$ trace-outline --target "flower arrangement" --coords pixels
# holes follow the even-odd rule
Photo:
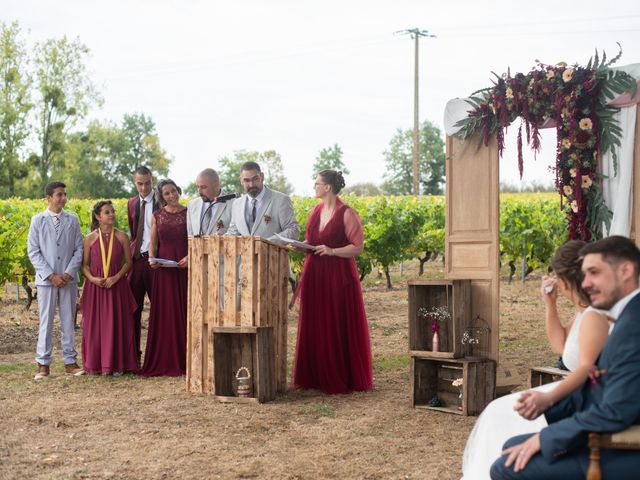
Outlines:
[[[431,329],[432,333],[437,333],[440,329],[440,323],[447,321],[451,319],[451,315],[448,308],[445,306],[439,306],[428,309],[425,307],[420,307],[418,310],[418,315],[431,320]]]
[[[605,53],[600,61],[597,51],[586,67],[565,64],[546,65],[539,62],[529,73],[512,76],[509,71],[501,76],[495,74],[494,86],[474,93],[468,101],[473,107],[467,118],[458,122],[459,134],[465,139],[479,131],[481,141],[487,146],[493,135],[497,136],[499,155],[504,151],[504,132],[517,117],[521,117],[517,140],[519,172],[522,177],[523,166],[522,147],[524,125],[527,143],[537,153],[540,148],[540,128],[549,121],[555,122],[557,133],[557,150],[555,170],[555,185],[565,204],[564,208],[568,217],[570,239],[580,238],[587,240],[601,236],[602,223],[609,225],[612,214],[605,204],[598,181],[602,176],[597,172],[598,154],[611,151],[615,162],[617,162],[615,147],[620,145],[621,130],[613,117],[617,109],[606,104],[609,100],[626,91],[634,95],[637,87],[635,79],[624,72],[609,68],[621,57],[622,51],[619,43],[620,51],[616,57],[607,62]]]
[[[462,336],[461,342],[463,345],[468,344],[470,345],[479,344],[480,342],[479,338],[476,338],[471,335],[471,333],[470,329],[466,329],[468,330],[465,330]]]

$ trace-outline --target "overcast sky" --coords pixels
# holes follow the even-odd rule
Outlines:
[[[174,158],[170,175],[182,186],[195,179],[197,172],[206,167],[217,167],[217,157],[239,150],[276,150],[282,155],[285,171],[299,195],[312,193],[311,167],[320,149],[338,143],[344,151],[344,160],[351,171],[346,183],[381,182],[384,172],[383,153],[396,129],[413,127],[413,41],[393,32],[416,27],[431,30],[438,38],[422,40],[420,48],[420,116],[441,125],[446,101],[490,85],[491,72],[528,72],[538,59],[551,64],[561,61],[585,64],[596,48],[605,50],[611,57],[617,53],[616,41],[621,43],[624,53],[619,65],[640,62],[640,1],[623,0],[607,3],[591,1],[433,1],[421,0],[369,1],[327,0],[317,1],[91,0],[2,0],[2,21],[19,21],[29,42],[60,36],[78,37],[91,49],[90,70],[104,97],[104,107],[91,111],[90,118],[120,121],[125,113],[142,112],[155,120],[162,145]],[[530,153],[525,163],[525,180],[550,182],[547,166],[554,161],[554,136],[552,132],[536,162]],[[510,183],[519,182],[513,146],[501,161],[501,179]],[[605,6],[615,6],[615,10],[603,11]]]

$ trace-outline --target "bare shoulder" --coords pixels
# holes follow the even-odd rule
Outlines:
[[[128,243],[129,239],[128,235],[124,232],[120,230],[115,230],[116,238],[122,243]]]
[[[599,333],[606,335],[608,335],[609,325],[609,319],[604,312],[590,309],[583,313],[580,325],[580,335],[591,335]]]
[[[94,230],[85,237],[84,241],[85,247],[90,247],[98,238],[98,230]]]

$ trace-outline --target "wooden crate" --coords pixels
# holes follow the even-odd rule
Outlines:
[[[273,373],[275,369],[275,354],[273,338],[273,327],[213,327],[213,342],[214,358],[213,362],[214,372],[213,382],[215,395],[218,400],[226,402],[230,401],[247,402],[266,402],[274,399],[276,392],[276,379]],[[235,396],[237,382],[235,374],[242,367],[247,367],[251,375],[250,379],[252,396],[248,398],[239,398]]]
[[[463,333],[470,323],[471,311],[471,280],[409,280],[408,285],[409,310],[408,314],[409,326],[409,353],[422,355],[426,352],[433,358],[458,358],[464,356],[465,347],[462,343]],[[420,315],[419,312],[421,308],[430,309],[444,306],[448,307],[451,317],[450,321],[440,322],[439,339],[439,352],[432,352],[432,343],[431,320]]]
[[[203,237],[189,237],[189,278],[187,324],[187,366],[186,385],[189,392],[218,395],[213,375],[217,370],[215,363],[224,361],[221,352],[216,351],[216,345],[229,355],[234,353],[224,346],[228,342],[235,346],[247,345],[248,339],[238,343],[234,340],[215,341],[216,333],[247,335],[257,337],[250,341],[261,345],[256,327],[272,327],[272,334],[264,334],[273,344],[272,348],[274,356],[273,369],[268,371],[255,371],[256,375],[269,375],[275,378],[276,391],[284,391],[286,387],[288,291],[289,257],[286,249],[258,237],[207,236]],[[257,378],[256,382],[269,384],[270,379]],[[225,393],[220,397],[230,397]]]
[[[530,384],[531,388],[561,380],[568,375],[570,371],[556,368],[552,367],[532,367],[530,370]]]
[[[489,359],[439,359],[411,356],[411,376],[412,404],[414,408],[423,408],[463,415],[478,415],[494,397],[495,385],[495,362]],[[461,409],[458,409],[460,388],[452,386],[453,380],[463,378],[462,394],[463,394]],[[441,407],[429,407],[429,402],[436,395],[447,404]]]

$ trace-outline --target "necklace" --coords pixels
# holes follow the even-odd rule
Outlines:
[[[105,248],[104,243],[102,237],[102,233],[100,229],[98,229],[99,233],[99,236],[101,255],[103,270],[103,275],[105,279],[108,278],[109,269],[111,261],[113,248],[113,240],[115,236],[113,229],[112,229],[109,241],[108,254],[105,254]],[[107,232],[106,235],[110,235]]]

